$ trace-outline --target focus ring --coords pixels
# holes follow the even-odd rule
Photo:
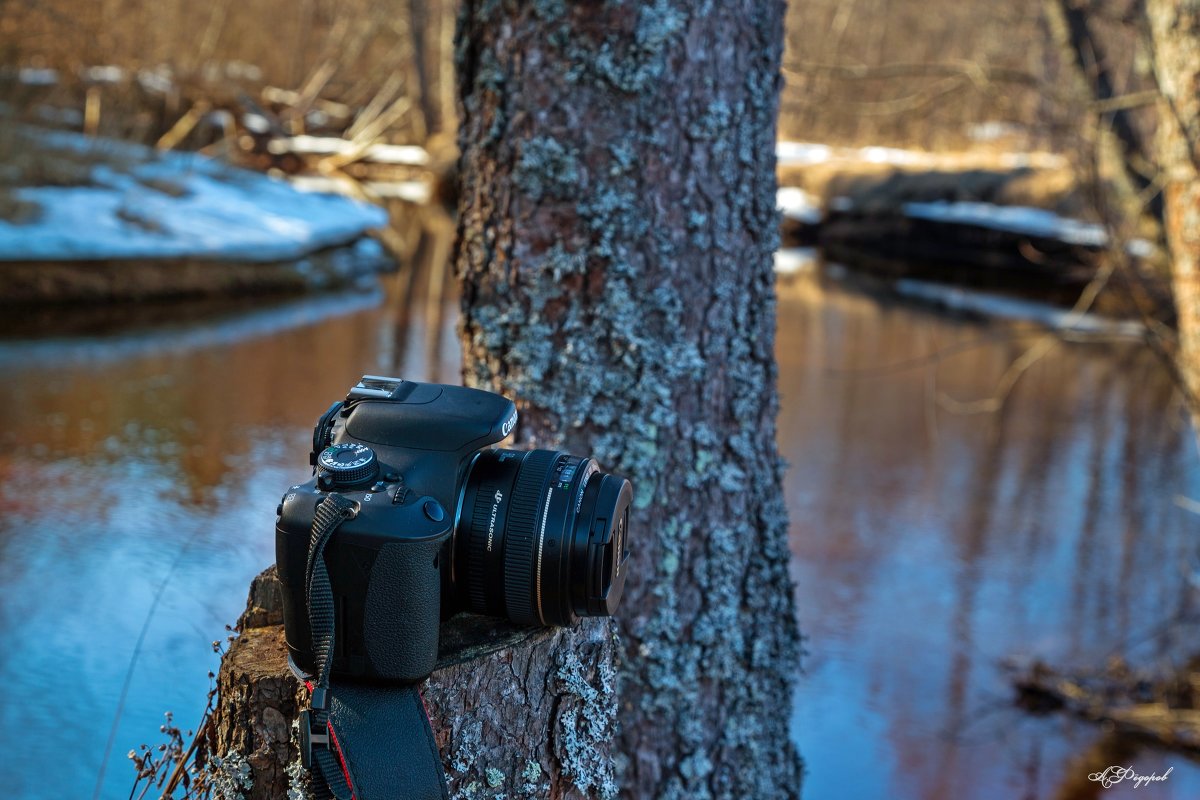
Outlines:
[[[555,451],[535,450],[529,452],[523,461],[515,483],[506,529],[504,547],[504,594],[510,620],[522,624],[539,624],[533,595],[534,563],[539,515],[539,503],[545,483],[556,455]]]
[[[496,489],[493,485],[485,484],[480,486],[476,494],[468,543],[467,576],[467,587],[471,610],[475,613],[489,613],[486,600],[485,585],[486,567],[488,563],[487,540],[487,532],[491,514],[491,505]],[[502,612],[492,611],[493,615],[503,616]],[[497,539],[493,530],[493,542]]]

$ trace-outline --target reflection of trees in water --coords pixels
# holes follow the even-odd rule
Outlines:
[[[390,281],[382,309],[347,296],[341,311],[323,309],[337,298],[290,301],[264,313],[261,308],[223,308],[223,317],[191,320],[185,306],[175,316],[186,320],[184,327],[165,327],[173,320],[169,309],[123,319],[86,313],[89,327],[99,325],[109,338],[30,343],[31,358],[13,359],[3,370],[0,399],[7,411],[0,427],[0,472],[25,476],[35,497],[41,492],[36,477],[45,465],[75,458],[89,470],[111,470],[119,461],[135,459],[178,478],[185,499],[201,503],[213,488],[232,481],[253,479],[254,467],[246,457],[263,440],[278,439],[301,474],[307,461],[307,431],[324,408],[337,399],[365,372],[394,372],[418,379],[458,382],[459,353],[452,336],[454,289],[447,265],[454,234],[453,223],[439,207],[409,208],[408,234],[414,245],[410,259]],[[261,323],[247,324],[256,313],[264,317]],[[17,503],[9,488],[5,502]]]
[[[412,217],[405,236],[407,252],[393,281],[389,304],[392,310],[392,347],[391,370],[397,374],[421,372],[428,381],[458,383],[461,358],[457,345],[447,342],[447,325],[457,319],[457,312],[449,305],[457,301],[457,284],[450,268],[450,258],[455,238],[455,222],[440,206],[428,205],[418,209],[408,206],[398,212]]]
[[[870,708],[879,710],[896,764],[890,783],[916,786],[915,797],[951,797],[969,791],[988,797],[1021,784],[1040,797],[1051,789],[1067,761],[1095,738],[1091,729],[1022,719],[1009,707],[1010,690],[998,665],[1005,656],[1034,654],[1085,662],[1124,650],[1178,609],[1189,588],[1181,571],[1191,544],[1188,513],[1172,504],[1175,494],[1197,491],[1196,460],[1186,428],[1173,427],[1181,412],[1170,377],[1153,355],[1138,346],[1060,344],[1030,366],[996,413],[952,414],[936,402],[940,391],[965,399],[994,396],[997,382],[1031,337],[1015,339],[1004,325],[984,326],[886,305],[804,278],[780,283],[778,356],[784,407],[780,422],[781,451],[793,466],[787,476],[804,619],[814,651],[850,652],[851,676],[838,679],[839,688],[860,680]],[[1149,659],[1167,651],[1165,639],[1140,650]]]
[[[0,400],[7,410],[0,438],[5,447],[0,462],[24,472],[67,458],[77,459],[89,469],[103,470],[120,461],[133,458],[178,477],[196,500],[209,490],[232,480],[252,479],[256,467],[243,457],[265,437],[283,435],[288,449],[296,452],[298,474],[302,472],[308,445],[303,435],[323,408],[342,395],[358,376],[377,367],[378,338],[374,332],[379,312],[365,311],[322,323],[172,355],[160,354],[94,364],[66,360],[61,365],[26,366],[11,370],[0,386]]]
[[[971,486],[967,493],[965,525],[962,529],[963,540],[959,542],[953,592],[955,598],[947,638],[951,645],[948,668],[949,682],[946,691],[946,713],[942,734],[953,741],[962,735],[974,716],[970,690],[975,657],[979,655],[977,637],[986,640],[988,631],[978,629],[978,598],[988,566],[985,562],[996,514],[997,495],[1001,490],[1009,409],[1007,405],[986,418],[982,426],[984,442],[977,457]],[[956,783],[962,778],[957,769],[958,747],[942,747],[940,753],[940,762],[936,770],[931,798],[957,797]]]
[[[1088,616],[1088,588],[1095,586],[1091,578],[1099,551],[1096,545],[1096,538],[1103,512],[1108,506],[1109,499],[1104,480],[1106,474],[1105,463],[1111,440],[1109,428],[1112,413],[1110,406],[1116,387],[1117,371],[1110,369],[1103,373],[1089,409],[1091,417],[1090,452],[1087,461],[1087,487],[1084,494],[1083,515],[1075,550],[1077,568],[1074,572],[1071,592],[1072,602],[1070,613],[1079,620]],[[1088,643],[1072,636],[1068,656],[1073,659],[1082,658]]]

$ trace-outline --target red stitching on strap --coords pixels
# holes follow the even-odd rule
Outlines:
[[[351,800],[355,800],[355,792],[353,782],[344,755],[337,738],[332,722],[327,722],[327,728],[347,784],[351,791]]]

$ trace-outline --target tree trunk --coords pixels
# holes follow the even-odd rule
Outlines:
[[[440,116],[440,108],[431,77],[430,48],[427,39],[431,32],[430,17],[430,0],[408,0],[408,30],[413,50],[412,55],[414,71],[417,79],[418,100],[421,112],[425,137],[427,138],[441,131],[443,126]]]
[[[1089,3],[1084,0],[1047,0],[1044,5],[1046,17],[1052,36],[1064,59],[1075,72],[1081,98],[1101,103],[1117,98],[1116,84],[1111,72],[1112,64],[1099,37],[1095,35],[1089,20]],[[1122,169],[1127,186],[1118,188],[1125,210],[1135,218],[1147,212],[1157,224],[1163,217],[1162,197],[1153,186],[1151,149],[1137,128],[1131,110],[1117,107],[1099,116],[1097,130],[1103,144],[1112,148]]]
[[[630,578],[619,614],[624,654],[621,691],[621,792],[637,798],[770,798],[798,796],[801,766],[789,737],[792,676],[798,672],[799,647],[775,429],[777,410],[772,259],[778,231],[774,146],[784,5],[781,1],[716,4],[635,0],[583,3],[466,0],[462,5],[456,46],[462,117],[460,132],[462,187],[456,267],[463,284],[465,382],[515,397],[523,411],[518,440],[595,456],[604,467],[629,477],[635,487]]]
[[[1178,317],[1180,368],[1189,391],[1194,419],[1200,424],[1200,406],[1195,402],[1200,395],[1200,5],[1192,0],[1149,0],[1147,6],[1154,49],[1156,76],[1163,98],[1158,129],[1158,146],[1160,165],[1164,175],[1165,223],[1168,247],[1172,265],[1172,280]]]
[[[615,796],[613,756],[616,710],[615,626],[611,620],[587,620],[573,628],[535,629],[514,627],[498,620],[463,615],[443,625],[437,669],[421,689],[450,784],[452,798],[610,798]],[[218,678],[219,703],[204,737],[210,771],[227,781],[244,770],[251,785],[241,794],[248,800],[280,800],[294,788],[302,792],[307,776],[300,767],[293,724],[308,694],[287,668],[282,622],[281,590],[273,566],[253,581],[247,610],[239,622],[239,634],[224,657]]]

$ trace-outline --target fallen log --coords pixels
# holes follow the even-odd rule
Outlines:
[[[454,798],[615,798],[613,741],[616,713],[616,626],[610,618],[586,619],[572,628],[520,628],[496,619],[461,614],[442,626],[438,666],[421,689]],[[208,768],[246,777],[249,786],[238,786],[247,800],[303,796],[307,777],[299,765],[295,721],[306,700],[306,691],[287,668],[282,621],[281,588],[273,566],[254,579],[247,607],[219,670],[217,707],[204,733]]]
[[[238,258],[191,256],[156,258],[109,258],[0,261],[0,307],[6,311],[25,311],[32,307],[72,304],[94,308],[103,304],[212,299],[275,295],[282,296],[358,286],[371,287],[375,276],[396,268],[378,244],[365,237],[357,236],[347,242],[316,250],[293,259],[259,262]]]
[[[1039,662],[1014,674],[1013,684],[1018,694],[1018,705],[1036,712],[1063,711],[1090,721],[1101,723],[1109,730],[1169,748],[1194,754],[1200,753],[1200,709],[1196,706],[1200,693],[1200,670],[1185,669],[1174,675],[1152,676],[1132,670],[1122,663],[1114,663],[1104,670],[1093,673],[1065,673]]]

